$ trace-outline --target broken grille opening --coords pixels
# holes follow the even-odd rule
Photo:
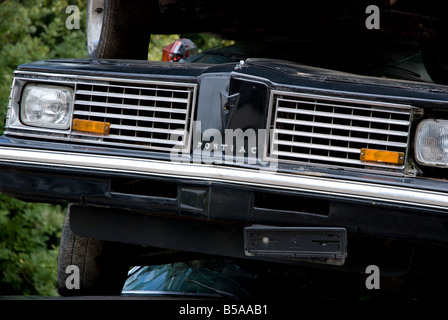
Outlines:
[[[319,96],[279,92],[274,92],[271,101],[272,112],[270,122],[270,128],[274,130],[274,137],[270,146],[270,156],[275,156],[278,160],[288,162],[296,162],[352,168],[381,170],[389,172],[404,172],[404,165],[398,165],[382,163],[368,163],[360,160],[360,153],[362,148],[373,149],[406,153],[407,149],[411,116],[411,110],[410,106]]]
[[[175,199],[177,198],[177,184],[168,182],[136,179],[114,178],[111,182],[111,193],[117,193],[131,195],[141,196],[152,197]]]
[[[315,201],[315,199],[308,198],[292,195],[278,194],[274,193],[256,192],[254,195],[254,209],[260,209],[291,212],[293,212],[328,216],[330,208],[330,202],[323,200]]]

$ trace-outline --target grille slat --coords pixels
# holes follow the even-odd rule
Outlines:
[[[362,162],[357,160],[352,159],[348,159],[333,157],[326,156],[310,155],[291,153],[279,151],[277,151],[273,153],[278,156],[283,156],[299,158],[306,158],[310,160],[315,160],[341,163],[344,164],[359,164]],[[376,164],[372,164],[373,166],[377,166],[384,167],[384,166]],[[392,166],[388,166],[386,167],[390,167]]]
[[[409,126],[409,121],[398,120],[382,118],[359,116],[348,114],[341,114],[326,112],[313,111],[305,110],[301,110],[281,107],[277,109],[280,112],[288,112],[315,116],[328,117],[338,118],[351,120],[366,121],[384,123],[391,124]]]
[[[361,150],[361,149],[358,148],[340,147],[328,145],[315,144],[287,141],[282,141],[281,144],[284,145],[300,147],[305,148],[312,148],[324,150],[338,151],[342,152],[355,153],[359,154]],[[280,142],[276,141],[273,143],[280,144],[278,143]]]
[[[94,112],[78,111],[74,111],[74,115],[88,116],[98,118],[111,118],[115,119],[134,120],[145,122],[171,123],[174,124],[184,124],[185,122],[186,121],[166,118],[149,117],[139,116],[125,115],[121,114],[105,113]]]
[[[294,131],[294,132],[286,130],[277,129],[275,132],[277,134],[287,134],[300,136],[307,137],[311,137],[323,139],[343,141],[347,140],[347,136],[329,135],[316,133],[312,133],[300,131]],[[402,148],[406,148],[408,144],[404,143],[396,142],[379,140],[358,138],[354,137],[350,137],[350,141],[355,142],[367,144],[372,144],[397,147]]]
[[[366,105],[366,101],[360,100],[352,100],[352,105],[340,103],[319,102],[320,106],[330,107],[347,108],[351,110],[361,110],[365,111],[366,109],[365,105]],[[375,107],[375,111],[380,113],[382,112],[388,114],[400,114],[404,116],[408,116],[408,112],[398,110],[381,109],[382,103],[378,104],[377,102],[371,101],[367,105]],[[305,105],[307,104],[312,105],[316,104],[312,101],[301,100],[301,103]],[[281,100],[288,102],[296,103],[297,101],[293,99],[290,99],[282,97]],[[335,102],[342,102],[347,100],[345,99],[333,97],[330,99],[334,99]],[[306,96],[315,98],[319,99],[323,96],[311,95]],[[359,104],[354,106],[353,103]]]
[[[119,104],[102,102],[88,101],[78,100],[74,103],[78,105],[93,106],[106,108],[113,108],[133,110],[147,111],[152,112],[152,111],[161,112],[176,113],[185,114],[187,110],[181,109],[168,108],[156,107],[146,106],[126,104]]]
[[[270,128],[274,133],[267,155],[271,158],[276,158],[279,162],[326,166],[360,170],[382,170],[389,173],[404,173],[405,165],[376,162],[367,162],[360,160],[361,149],[365,148],[407,153],[408,145],[412,107],[398,104],[364,100],[277,91],[272,91],[270,105],[271,111],[269,121]]]
[[[129,141],[136,141],[146,143],[156,143],[170,145],[181,145],[181,143],[179,142],[174,142],[161,139],[147,138],[140,138],[133,136],[114,135],[110,135],[109,138],[113,139],[117,139]]]
[[[122,98],[139,100],[156,101],[163,102],[184,103],[188,103],[188,99],[171,97],[155,96],[154,97],[150,96],[139,95],[131,94],[119,93],[101,92],[78,90],[77,93],[79,95],[94,96],[112,98]]]
[[[124,143],[126,143],[124,141],[135,141],[145,143],[155,143],[165,145],[182,145],[181,141],[175,142],[171,142],[161,139],[141,138],[136,137],[132,136],[126,137],[128,136],[110,135],[109,138],[113,138],[123,140],[123,144]],[[104,142],[101,138],[91,137],[93,136],[86,133],[80,133],[76,135],[79,137],[94,138],[95,138],[98,143],[102,143]]]
[[[97,89],[96,91],[106,92],[111,89],[114,90],[119,90],[124,88],[128,90],[133,90],[131,89],[150,91],[165,92],[169,94],[174,93],[183,93],[187,92],[183,89],[184,83],[180,83],[180,84],[171,82],[170,83],[164,82],[158,82],[150,81],[154,86],[158,86],[157,88],[153,87],[148,87],[146,81],[141,85],[137,85],[136,82],[132,83],[125,80],[122,81],[114,84],[113,82],[103,83],[97,82],[93,83],[81,81],[78,82],[79,85],[86,85],[88,86],[93,85]],[[165,85],[170,86],[169,88],[161,87],[161,85]],[[181,89],[178,89],[174,86],[177,86]]]
[[[105,83],[91,82],[81,82],[76,84],[75,93],[75,99],[73,117],[77,119],[83,119],[110,123],[110,134],[104,135],[96,135],[72,130],[70,138],[76,141],[114,146],[150,149],[160,151],[170,151],[174,146],[189,147],[190,142],[188,133],[191,125],[191,116],[194,111],[196,92],[196,85],[192,84],[172,82],[156,82],[128,83],[118,78],[116,82],[112,81]],[[170,139],[173,133],[178,140]]]
[[[313,122],[289,119],[281,118],[277,118],[277,123],[284,123],[289,124],[316,127],[352,131],[366,132],[369,133],[374,131],[368,127],[355,126],[339,125],[331,123]],[[406,137],[408,136],[408,132],[388,130],[379,129],[375,129],[375,133],[379,134],[392,135]]]
[[[171,130],[156,128],[151,128],[134,126],[120,125],[111,125],[111,129],[122,130],[134,131],[143,132],[152,132],[166,134],[171,134],[174,132]]]

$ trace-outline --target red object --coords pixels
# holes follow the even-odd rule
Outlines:
[[[184,39],[177,40],[169,45],[163,48],[162,61],[178,61],[184,58],[187,58],[197,53],[197,48],[195,44],[189,39],[183,38]]]

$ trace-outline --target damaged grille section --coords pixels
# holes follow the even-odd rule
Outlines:
[[[281,162],[334,166],[341,168],[356,168],[362,170],[382,170],[391,173],[404,173],[405,165],[401,165],[360,161],[361,148],[399,152],[407,153],[412,112],[411,106],[370,101],[296,93],[275,91],[271,93],[270,107],[271,113],[269,121],[270,127],[274,132],[273,138],[269,146],[268,157],[277,159]]]
[[[196,88],[195,84],[158,82],[150,83],[130,83],[120,82],[98,83],[80,82],[76,84],[74,111],[73,118],[77,119],[97,121],[110,123],[110,133],[103,136],[93,135],[72,130],[70,140],[84,142],[168,151],[175,145],[189,147],[189,138],[188,134],[191,116],[193,110]],[[170,139],[173,132],[179,137],[178,142]]]

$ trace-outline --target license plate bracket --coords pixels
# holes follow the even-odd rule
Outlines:
[[[244,229],[244,247],[246,256],[256,256],[286,259],[303,260],[340,265],[344,263],[347,252],[347,232],[345,228],[333,227],[281,227],[275,226],[253,225]]]

